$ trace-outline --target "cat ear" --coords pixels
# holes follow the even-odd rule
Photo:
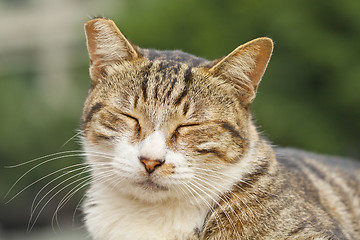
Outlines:
[[[264,73],[271,56],[273,48],[273,41],[269,38],[263,37],[265,38],[258,38],[238,47],[227,56],[216,61],[213,66],[209,69],[209,73],[214,76],[230,81],[238,91],[241,101],[246,104],[250,104],[255,97],[258,85]]]
[[[136,49],[136,47],[129,42],[120,31],[117,27],[113,21],[102,18],[95,18],[88,21],[85,25],[85,29],[87,41],[87,45],[90,61],[90,75],[93,82],[96,82],[107,75],[106,68],[108,66],[112,63],[120,62],[126,60],[130,61],[140,57],[141,56]]]

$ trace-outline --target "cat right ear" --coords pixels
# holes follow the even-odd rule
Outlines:
[[[250,104],[255,97],[259,83],[264,73],[271,56],[273,48],[273,42],[270,38],[264,37],[255,39],[245,44],[240,46],[223,58],[220,59],[213,62],[214,65],[209,69],[209,73],[217,77],[222,78],[231,83],[237,90],[237,94],[242,102],[246,105]]]
[[[87,46],[90,60],[90,76],[92,80],[93,84],[97,82],[107,76],[107,67],[114,63],[118,63],[124,61],[130,61],[138,58],[141,56],[136,49],[136,47],[128,40],[124,36],[117,27],[113,21],[103,18],[95,18],[85,23],[85,30],[87,42]]]

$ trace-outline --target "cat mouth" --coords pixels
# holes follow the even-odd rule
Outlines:
[[[169,189],[156,183],[149,179],[144,181],[140,182],[137,182],[136,185],[137,185],[148,191],[166,191]]]

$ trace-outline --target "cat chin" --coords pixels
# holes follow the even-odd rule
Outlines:
[[[140,187],[144,189],[145,191],[154,192],[155,194],[160,191],[168,191],[169,189],[167,187],[160,185],[149,179],[144,181],[138,182],[135,183],[135,184]]]
[[[121,185],[115,186],[107,185],[103,187],[99,186],[96,188],[102,188],[103,194],[108,195],[116,195],[116,198],[135,199],[144,202],[154,203],[158,202],[167,201],[173,199],[179,198],[178,193],[169,187],[161,185],[149,179],[145,180],[139,181],[122,181]]]
[[[129,198],[129,197],[137,200],[142,202],[155,203],[163,202],[171,200],[174,196],[168,191],[153,191],[141,189],[134,190],[134,188],[132,192],[123,193]]]

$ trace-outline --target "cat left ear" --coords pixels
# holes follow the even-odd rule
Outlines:
[[[106,67],[113,63],[125,61],[130,61],[138,58],[141,56],[136,49],[134,45],[130,43],[120,31],[112,20],[110,20],[103,18],[95,18],[88,21],[85,25],[85,29],[87,41],[87,45],[90,61],[90,74],[93,84],[97,82],[102,78],[106,77],[107,73],[106,71]]]
[[[241,101],[246,105],[251,103],[255,97],[258,85],[265,71],[273,50],[273,41],[269,38],[264,37],[253,40],[237,48],[225,57],[216,61],[212,67],[208,70],[211,75],[222,78],[231,83],[238,91]]]

